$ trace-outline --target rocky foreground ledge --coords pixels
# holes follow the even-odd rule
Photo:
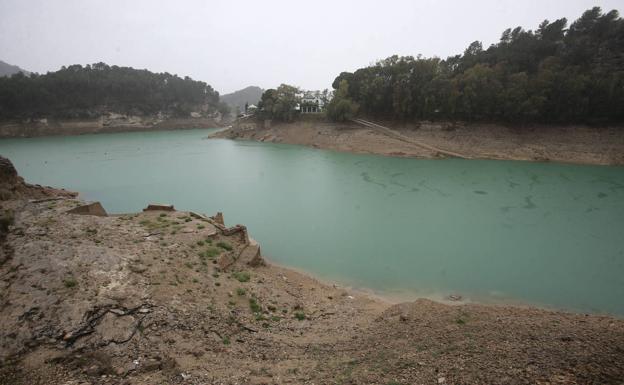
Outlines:
[[[624,376],[624,321],[612,317],[563,313],[529,308],[473,305],[450,306],[425,300],[393,305],[331,285],[326,285],[297,272],[267,264],[244,226],[225,227],[221,214],[209,217],[197,213],[178,211],[166,205],[153,205],[141,213],[109,216],[101,205],[82,202],[69,192],[24,184],[8,161],[0,157],[1,231],[0,291],[0,384],[144,384],[485,384],[619,384]]]

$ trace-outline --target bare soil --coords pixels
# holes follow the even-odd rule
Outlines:
[[[211,137],[295,144],[346,152],[378,154],[388,156],[423,158],[437,158],[445,156],[435,151],[431,151],[415,143],[422,143],[448,151],[459,153],[469,158],[541,161],[551,161],[586,164],[615,165],[624,165],[624,128],[620,127],[599,128],[579,126],[558,127],[554,126],[511,127],[489,124],[460,124],[423,122],[411,124],[401,124],[389,122],[375,122],[388,127],[408,141],[402,140],[379,131],[354,123],[337,124],[319,120],[317,121],[301,121],[284,124],[275,124],[268,128],[258,122],[238,122],[228,129],[215,134]]]
[[[7,252],[0,264],[0,385],[158,384],[621,384],[624,377],[624,320],[606,316],[565,313],[531,308],[469,304],[449,305],[422,299],[407,303],[393,304],[330,284],[291,270],[245,258],[249,245],[241,232],[231,233],[214,218],[178,211],[152,211],[115,216],[70,215],[69,210],[84,203],[66,192],[29,186],[17,179],[2,178],[0,185],[7,192],[0,202],[3,215],[11,223],[1,241]]]
[[[212,128],[225,126],[225,122],[211,118],[163,118],[156,116],[124,116],[117,119],[108,119],[104,117],[93,119],[78,119],[64,120],[48,119],[14,122],[0,121],[0,138],[33,137],[57,135],[74,135],[104,133],[133,132],[173,130],[199,128]]]

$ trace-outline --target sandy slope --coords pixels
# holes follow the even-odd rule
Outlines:
[[[554,161],[586,164],[619,165],[624,164],[624,131],[621,127],[603,128],[535,126],[526,128],[513,128],[494,125],[480,124],[468,125],[441,123],[395,124],[388,122],[379,122],[405,137],[446,150],[463,154],[470,158],[487,159],[503,159],[545,161]],[[267,129],[254,122],[239,122],[229,129],[216,133],[213,137],[297,144],[340,151],[377,154],[391,156],[425,158],[441,157],[441,155],[405,141],[399,140],[372,129],[354,123],[344,124],[330,123],[318,120],[275,125]]]

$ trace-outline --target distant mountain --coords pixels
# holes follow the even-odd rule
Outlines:
[[[0,76],[10,76],[16,73],[22,72],[28,76],[29,72],[20,68],[20,67],[13,65],[11,65],[7,63],[0,60]]]
[[[257,105],[261,97],[264,90],[262,88],[255,86],[250,86],[243,89],[236,91],[232,93],[220,96],[220,101],[224,102],[230,106],[234,109],[239,106],[240,112],[244,112],[245,103]]]

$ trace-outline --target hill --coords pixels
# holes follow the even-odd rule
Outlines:
[[[29,72],[24,70],[17,66],[9,64],[5,62],[0,60],[0,76],[10,76],[17,73],[21,72],[27,75],[29,74]]]
[[[204,115],[209,115],[218,109],[219,94],[212,87],[204,82],[166,73],[154,73],[144,69],[140,70],[129,67],[110,66],[104,63],[97,63],[92,65],[73,65],[42,75],[0,77],[0,119],[10,120],[34,118],[94,118],[110,112],[143,116],[165,115],[175,117],[188,117],[191,112],[200,112]]]
[[[470,44],[463,53],[446,59],[394,55],[373,65],[350,72],[342,72],[333,83],[337,96],[328,108],[329,113],[334,105],[344,110],[357,110],[361,116],[398,121],[415,121],[432,120],[492,122],[511,124],[587,124],[604,125],[624,122],[624,59],[624,21],[616,10],[605,13],[598,7],[593,7],[568,26],[568,19],[562,18],[552,22],[545,20],[533,31],[517,27],[503,31],[499,42],[486,48],[478,40]]]
[[[220,101],[224,102],[230,106],[234,109],[238,107],[242,113],[246,103],[250,105],[258,103],[261,97],[264,90],[262,88],[255,86],[250,86],[243,89],[236,91],[232,93],[223,95],[220,97]]]

